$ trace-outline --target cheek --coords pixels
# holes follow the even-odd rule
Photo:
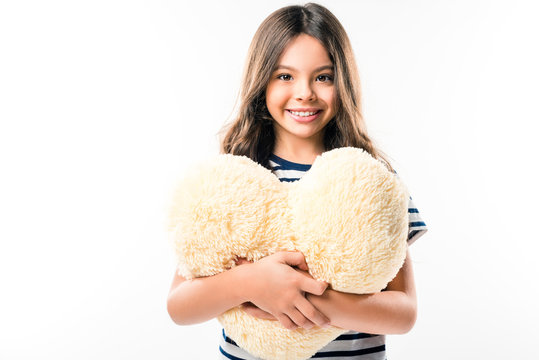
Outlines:
[[[287,97],[286,89],[281,88],[277,86],[268,86],[266,93],[266,101],[268,108],[274,108],[283,107],[286,103],[288,98]]]
[[[334,109],[336,106],[337,99],[336,94],[336,92],[334,88],[325,88],[327,89],[323,89],[319,94],[321,95],[319,95],[328,106]]]

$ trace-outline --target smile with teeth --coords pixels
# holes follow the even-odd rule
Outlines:
[[[288,110],[290,113],[296,116],[300,116],[304,117],[311,116],[319,112],[317,109],[317,111],[309,112],[299,112]]]

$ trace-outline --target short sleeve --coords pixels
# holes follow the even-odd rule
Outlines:
[[[427,232],[428,229],[418,210],[413,201],[410,195],[408,206],[409,223],[408,238],[408,245],[410,245]]]
[[[412,198],[413,197],[409,196],[408,209],[409,226],[408,227],[408,240],[407,240],[409,247],[413,243],[420,237],[426,233],[428,229],[425,223],[420,214],[418,209],[414,203]],[[393,173],[398,177],[397,171],[393,170]]]

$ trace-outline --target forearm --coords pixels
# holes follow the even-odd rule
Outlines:
[[[187,325],[200,323],[209,320],[218,316],[224,312],[247,301],[244,297],[241,284],[244,283],[245,271],[238,267],[234,268],[212,276],[197,278],[190,280],[185,280],[169,293],[167,302],[167,306],[169,314],[174,322],[180,325]]]
[[[373,334],[402,334],[408,332],[413,327],[416,317],[416,303],[414,298],[401,291],[388,291],[372,294],[361,295],[345,293],[327,289],[322,296],[307,294],[307,299],[318,309],[330,319],[331,325],[349,330]]]

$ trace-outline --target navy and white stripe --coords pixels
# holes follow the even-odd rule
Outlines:
[[[419,212],[413,201],[411,195],[410,197],[408,207],[409,223],[408,245],[410,245],[427,232],[427,227],[425,223],[421,217]]]
[[[374,335],[350,331],[343,334],[328,344],[310,358],[315,359],[350,360],[360,359],[363,360],[385,360],[385,335]],[[220,340],[219,353],[220,351],[219,359],[242,360],[261,360],[251,355],[239,347],[233,340],[228,337],[223,328]]]
[[[385,335],[378,335],[349,331],[335,339],[317,352],[312,358],[330,359],[337,360],[386,360]],[[269,160],[269,164],[274,174],[282,181],[292,182],[300,179],[310,168],[311,164],[301,164],[288,161],[272,154]],[[228,337],[223,328],[219,346],[220,354],[220,359],[241,360],[261,360],[258,358],[254,357],[236,345],[234,341]],[[409,218],[409,227],[408,244],[410,245],[427,231],[426,225],[420,216],[418,209],[413,203],[410,196],[408,208]]]

